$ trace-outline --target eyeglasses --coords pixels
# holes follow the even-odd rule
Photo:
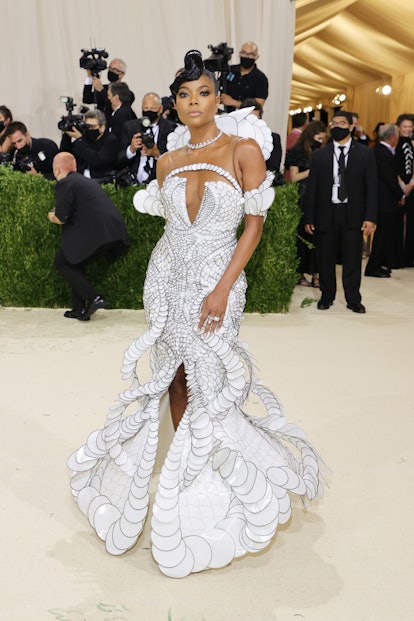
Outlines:
[[[99,124],[92,124],[86,123],[86,124],[89,130],[90,129],[99,129]]]
[[[329,124],[330,127],[345,127],[349,126],[349,123],[345,121],[338,121],[340,122],[331,121]]]
[[[256,58],[256,52],[249,52],[251,53],[246,52],[243,50],[242,49],[239,53],[239,54],[241,57],[254,58],[252,59]]]
[[[119,75],[125,74],[123,73],[125,72],[117,68],[110,66],[109,65],[109,70]]]

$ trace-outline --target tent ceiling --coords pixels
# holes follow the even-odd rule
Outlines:
[[[333,96],[339,92],[347,92],[364,83],[377,81],[392,83],[392,77],[414,71],[414,0],[296,0],[296,20],[295,43],[291,96],[291,107],[310,105],[331,101]]]

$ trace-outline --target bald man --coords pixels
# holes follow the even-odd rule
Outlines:
[[[259,57],[259,52],[258,47],[255,43],[248,41],[242,45],[239,53],[240,59],[240,64],[230,66],[230,72],[225,76],[224,91],[221,96],[221,101],[225,106],[227,113],[239,108],[243,100],[250,98],[254,98],[263,108],[268,95],[268,80],[265,74],[257,68],[256,62]]]
[[[48,213],[49,221],[62,227],[60,248],[55,258],[54,266],[70,285],[72,290],[72,309],[65,312],[64,317],[86,321],[99,309],[107,307],[108,303],[95,289],[87,279],[85,273],[85,266],[103,256],[111,263],[128,251],[130,243],[122,216],[98,182],[85,177],[76,171],[76,161],[73,155],[65,151],[56,155],[53,161],[53,173],[57,181],[55,192],[56,202],[55,210]]]

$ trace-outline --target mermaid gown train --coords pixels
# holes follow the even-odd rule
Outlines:
[[[162,572],[171,577],[181,577],[210,568],[223,567],[239,556],[260,551],[270,544],[279,523],[288,521],[291,511],[290,492],[312,499],[321,493],[318,455],[297,426],[286,423],[276,396],[253,377],[251,358],[238,336],[245,300],[246,283],[244,273],[236,281],[231,291],[223,325],[216,334],[206,336],[197,330],[202,299],[213,289],[231,258],[236,245],[236,230],[245,213],[264,217],[274,197],[270,173],[261,187],[243,194],[236,180],[222,168],[204,163],[172,170],[159,190],[156,180],[136,194],[134,201],[137,210],[166,218],[165,230],[149,261],[143,300],[149,329],[129,347],[125,354],[122,370],[124,378],[132,378],[131,384],[110,410],[104,427],[91,433],[85,444],[70,456],[68,464],[73,472],[71,486],[76,502],[111,554],[119,555],[133,547],[143,528],[149,509],[149,488],[157,451],[160,399],[167,390],[179,366],[184,363],[188,389],[188,405],[170,446],[160,474],[151,517],[152,554]],[[199,211],[193,223],[189,219],[186,206],[186,177],[198,170],[208,170],[212,180],[207,182]],[[264,402],[265,417],[251,417],[242,410],[249,393],[254,393]],[[152,379],[142,385],[136,373],[136,362],[149,348]]]

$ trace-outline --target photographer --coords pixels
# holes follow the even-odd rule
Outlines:
[[[108,99],[110,103],[112,112],[107,123],[108,130],[116,135],[120,141],[124,123],[137,118],[135,113],[131,107],[130,103],[131,92],[126,83],[116,82],[108,86]]]
[[[58,152],[58,148],[54,141],[47,138],[32,138],[27,128],[22,122],[14,121],[7,126],[5,136],[9,139],[12,146],[15,149],[12,162],[15,170],[35,175],[41,175],[50,180],[54,179],[52,166],[54,157]]]
[[[99,110],[90,110],[84,116],[85,130],[82,132],[74,126],[69,130],[63,132],[60,147],[60,151],[70,152],[75,156],[77,165],[77,170],[85,176],[96,179],[100,179],[104,178],[116,168],[117,155],[119,150],[119,142],[115,135],[110,133],[106,129],[106,121],[104,113]]]
[[[158,157],[166,151],[167,139],[169,133],[175,129],[176,125],[170,121],[162,118],[163,108],[158,94],[150,92],[144,95],[142,102],[142,118],[125,123],[121,139],[121,150],[118,155],[118,168],[128,167],[130,171],[136,178],[138,183],[147,184],[156,177],[156,164]],[[149,123],[147,128],[143,119]]]
[[[228,112],[240,108],[242,101],[248,98],[255,98],[264,108],[264,103],[268,96],[268,80],[265,74],[257,68],[256,62],[259,57],[257,44],[251,42],[247,42],[242,45],[240,52],[240,65],[231,65],[230,70],[227,76],[226,87],[221,95],[221,102],[225,105]]]
[[[84,83],[83,96],[83,103],[88,104],[95,104],[97,109],[102,111],[106,115],[107,123],[112,113],[112,109],[108,97],[108,86],[113,83],[120,82],[124,79],[126,72],[126,63],[120,59],[113,59],[109,65],[107,73],[109,84],[104,85],[101,80],[98,72],[87,68],[87,76]],[[130,91],[130,99],[128,103],[132,105],[135,99],[134,92]]]

